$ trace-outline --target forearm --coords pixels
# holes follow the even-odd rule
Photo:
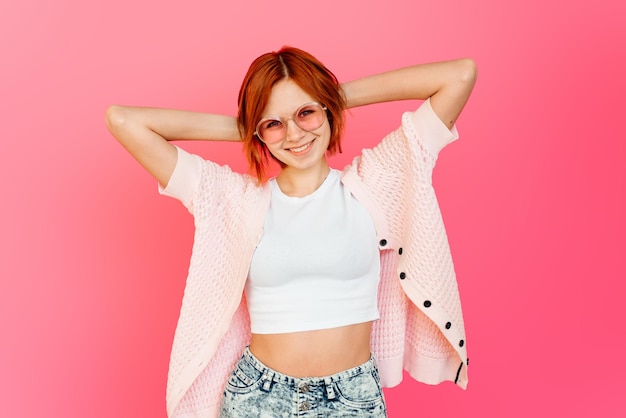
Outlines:
[[[477,73],[475,63],[470,59],[459,59],[459,60],[422,64],[373,75],[342,84],[342,88],[346,96],[348,107],[356,107],[376,103],[411,99],[424,100],[430,98],[433,108],[444,122],[450,127],[453,123],[467,101],[474,85]]]
[[[235,141],[240,141],[240,136],[237,127],[236,118],[229,116],[169,109],[122,106],[111,106],[107,112],[107,123],[112,132],[116,130],[120,131],[128,127],[136,129],[145,129],[157,134],[167,141],[186,140]]]

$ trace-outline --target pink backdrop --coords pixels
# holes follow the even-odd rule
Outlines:
[[[0,5],[0,116],[4,139],[0,154],[0,177],[3,181],[0,226],[0,416],[10,417],[165,417],[164,397],[168,359],[191,247],[193,221],[179,202],[158,196],[155,184],[104,129],[104,111],[112,103],[175,107],[234,114],[239,83],[252,58],[288,43],[312,51],[343,80],[414,63],[470,56],[479,64],[479,82],[458,124],[463,139],[442,152],[434,178],[453,248],[466,317],[470,361],[470,388],[465,392],[449,384],[431,387],[408,380],[386,392],[391,417],[524,417],[529,416],[624,417],[625,330],[625,137],[621,129],[626,89],[626,3],[618,0],[580,1],[413,0],[365,1],[153,1],[4,0]],[[352,111],[343,154],[333,162],[339,167],[398,123],[400,111],[415,108],[416,103],[393,103]],[[240,170],[245,169],[238,145],[191,144],[186,148]]]

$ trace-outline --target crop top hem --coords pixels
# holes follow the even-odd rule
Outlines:
[[[337,320],[324,322],[314,321],[305,324],[301,322],[295,324],[291,327],[286,327],[282,328],[274,326],[270,329],[269,328],[257,327],[250,331],[254,334],[280,334],[302,332],[331,329],[374,321],[380,318],[378,311],[372,312],[368,315],[355,315],[352,317],[341,321]]]

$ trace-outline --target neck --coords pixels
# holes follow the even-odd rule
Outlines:
[[[322,164],[303,170],[288,166],[284,168],[276,178],[278,184],[282,192],[288,196],[297,197],[301,197],[309,195],[319,188],[329,174],[330,168],[325,158]]]

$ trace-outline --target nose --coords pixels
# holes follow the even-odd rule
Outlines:
[[[288,141],[297,142],[302,138],[305,133],[305,131],[298,126],[293,119],[288,119],[286,122],[286,138]]]

